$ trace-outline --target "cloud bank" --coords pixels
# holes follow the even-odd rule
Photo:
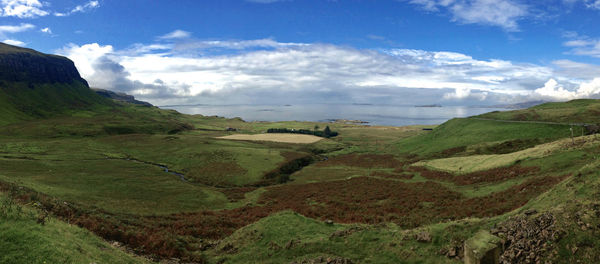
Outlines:
[[[452,52],[403,49],[375,50],[364,50],[323,44],[282,43],[269,39],[236,41],[224,40],[198,41],[194,40],[177,43],[136,44],[128,49],[116,50],[112,46],[95,43],[80,45],[70,44],[57,52],[73,60],[83,76],[94,87],[122,91],[157,105],[174,104],[220,104],[235,103],[264,104],[350,102],[393,104],[439,103],[448,104],[492,104],[541,99],[564,100],[579,98],[596,97],[600,92],[600,78],[595,78],[600,69],[590,70],[589,65],[565,60],[546,66],[500,60],[479,60],[465,54]],[[216,49],[237,50],[231,53],[211,53],[206,51]]]

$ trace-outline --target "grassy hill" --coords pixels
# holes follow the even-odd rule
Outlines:
[[[507,141],[518,140],[531,140],[535,139],[537,143],[545,142],[570,136],[569,126],[556,124],[519,123],[501,122],[490,120],[484,120],[464,118],[456,118],[448,121],[441,125],[436,127],[431,133],[426,133],[397,143],[395,146],[398,152],[417,154],[423,156],[446,151],[447,155],[466,151],[469,146],[485,145],[489,146],[500,144]]]
[[[579,99],[561,103],[556,102],[550,103],[546,103],[526,109],[512,111],[500,112],[497,111],[480,115],[477,117],[501,120],[530,121],[541,121],[565,123],[585,123],[596,124],[600,123],[600,100],[594,99]]]

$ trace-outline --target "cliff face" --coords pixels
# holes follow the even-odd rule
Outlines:
[[[60,56],[43,54],[30,49],[20,48],[0,43],[0,80],[12,82],[49,83],[70,83],[74,81],[79,81],[83,83],[87,86],[87,82],[80,76],[73,62],[66,58]]]

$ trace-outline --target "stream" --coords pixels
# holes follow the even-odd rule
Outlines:
[[[151,162],[143,161],[138,159],[132,158],[112,158],[107,156],[106,158],[109,159],[125,160],[134,162],[141,163],[158,167],[164,171],[164,172],[177,176],[181,181],[189,183],[189,180],[186,179],[184,174],[174,171],[170,169],[166,166],[161,164]]]

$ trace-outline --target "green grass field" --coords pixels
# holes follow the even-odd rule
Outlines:
[[[437,127],[432,132],[427,133],[398,142],[395,146],[396,151],[402,153],[411,153],[423,156],[442,151],[460,147],[465,147],[484,143],[497,142],[518,139],[540,139],[544,141],[550,141],[570,136],[569,126],[563,125],[516,123],[501,122],[490,120],[480,120],[479,119],[452,119]]]
[[[458,248],[463,242],[481,230],[503,222],[527,209],[554,212],[560,218],[598,199],[597,161],[600,156],[594,136],[579,137],[571,147],[569,125],[509,122],[469,118],[453,119],[426,132],[419,126],[396,128],[333,123],[291,122],[245,122],[239,119],[183,115],[172,111],[115,103],[116,105],[69,111],[52,118],[15,117],[0,125],[0,182],[27,188],[20,191],[5,190],[4,198],[11,194],[28,204],[39,201],[49,208],[53,215],[47,225],[42,227],[31,218],[7,216],[1,225],[4,243],[13,243],[0,250],[5,257],[25,251],[31,252],[23,263],[63,262],[134,263],[147,261],[111,247],[91,233],[62,221],[71,221],[105,238],[124,242],[138,252],[162,259],[176,258],[182,261],[216,263],[283,263],[324,258],[343,258],[362,263],[460,263],[460,258],[447,258],[441,251]],[[234,134],[260,134],[271,128],[313,129],[316,125],[338,131],[340,136],[310,144],[293,144],[277,142],[224,140],[217,137]],[[583,239],[591,239],[589,234],[578,230],[556,245],[559,255],[547,257],[557,262],[573,260],[573,256],[561,253]],[[521,175],[500,175],[493,169],[508,168],[515,164],[532,172]],[[599,253],[582,249],[579,259],[594,260]],[[425,230],[431,235],[431,242],[418,242],[414,237]],[[509,120],[512,113],[492,113],[487,118]],[[576,102],[568,106],[589,109],[595,102]],[[566,231],[575,228],[562,218],[557,219]],[[480,172],[475,180],[460,177]],[[37,210],[27,205],[17,205],[30,212]],[[304,157],[311,157],[312,163],[297,162]],[[65,236],[77,243],[62,243]],[[2,111],[4,115],[13,116],[11,111]]]

